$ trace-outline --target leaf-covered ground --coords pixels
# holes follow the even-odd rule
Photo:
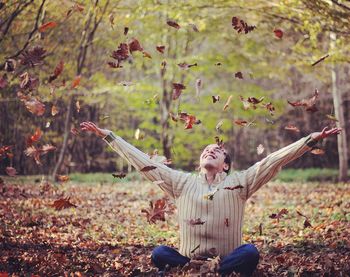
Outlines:
[[[155,276],[157,271],[150,263],[150,255],[153,248],[160,244],[176,246],[178,242],[176,220],[176,214],[166,216],[166,221],[149,224],[145,215],[140,209],[149,208],[149,203],[164,196],[161,190],[147,182],[88,184],[68,183],[61,186],[30,181],[20,183],[14,179],[7,179],[0,186],[0,272],[6,272],[11,276],[29,276],[33,275],[46,276]],[[350,276],[350,184],[342,184],[294,183],[286,184],[274,182],[265,186],[250,199],[246,207],[244,234],[244,241],[253,243],[260,249],[261,259],[255,276]],[[215,276],[209,273],[212,261],[202,264],[194,263],[184,269],[173,269],[168,276],[198,275]],[[67,196],[76,207],[56,211],[52,206],[53,201]],[[289,212],[277,219],[271,214],[278,214],[284,207]],[[309,223],[313,226],[304,228]]]

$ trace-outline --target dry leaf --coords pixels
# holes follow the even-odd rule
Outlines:
[[[283,32],[281,29],[275,29],[274,32],[275,36],[280,39],[282,39],[284,33]]]
[[[319,148],[315,148],[310,151],[310,152],[315,155],[321,155],[325,154],[325,151],[322,149]]]
[[[261,144],[259,144],[257,148],[257,154],[260,155],[265,151],[263,150],[265,150],[263,145]]]
[[[48,29],[53,28],[57,26],[57,23],[52,21],[45,23],[41,25],[38,29],[39,32],[43,32],[47,30]]]
[[[77,207],[76,205],[70,202],[70,197],[66,197],[68,198],[63,198],[53,201],[55,202],[51,205],[49,205],[59,211],[63,209],[69,208],[72,207]]]
[[[51,109],[51,113],[53,117],[54,116],[57,114],[58,114],[59,110],[57,107],[58,106],[53,105]]]
[[[232,95],[230,95],[227,100],[223,108],[223,111],[225,111],[229,106],[232,99]]]

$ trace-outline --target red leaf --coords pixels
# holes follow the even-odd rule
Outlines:
[[[177,29],[180,29],[180,25],[176,22],[172,20],[168,20],[167,23],[168,25]]]
[[[165,49],[165,46],[163,45],[159,45],[161,46],[156,46],[157,51],[158,51],[163,54]]]
[[[52,21],[45,23],[41,25],[38,29],[39,32],[43,32],[47,30],[48,29],[53,28],[57,26],[57,23]]]
[[[27,138],[27,145],[30,146],[34,143],[40,140],[40,139],[42,135],[42,130],[41,132],[40,128],[37,128],[34,134],[31,136]]]
[[[136,51],[143,51],[143,49],[140,44],[138,40],[134,38],[130,41],[132,42],[129,42],[129,50],[131,54]]]
[[[280,29],[275,29],[274,32],[275,36],[280,39],[282,39],[283,35],[283,31]]]
[[[178,99],[182,92],[182,90],[186,88],[187,87],[180,83],[173,83],[173,90],[172,99],[174,100]]]
[[[193,126],[193,124],[200,124],[201,122],[200,120],[196,119],[196,117],[185,112],[182,112],[178,114],[178,116],[180,120],[185,122],[185,129],[191,129]]]
[[[48,81],[50,84],[53,80],[57,79],[57,78],[62,72],[64,68],[64,62],[61,60],[56,67],[53,74],[51,75],[50,76]]]
[[[54,203],[50,205],[52,207],[59,211],[63,209],[69,208],[72,207],[77,207],[76,205],[70,202],[70,197],[66,197],[68,198],[61,198],[57,200],[54,201]]]

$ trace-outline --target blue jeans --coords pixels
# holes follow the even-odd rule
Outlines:
[[[249,276],[254,272],[256,268],[259,261],[259,253],[256,247],[252,244],[244,244],[237,248],[232,252],[223,258],[220,263],[219,272],[222,276],[229,275],[234,271]],[[161,245],[157,247],[153,250],[151,258],[156,267],[161,271],[165,269],[166,265],[168,265],[171,267],[182,266],[189,262],[190,258],[184,256],[174,249],[170,247]]]

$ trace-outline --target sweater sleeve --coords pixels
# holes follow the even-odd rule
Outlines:
[[[181,193],[186,183],[188,182],[192,175],[191,174],[172,169],[163,164],[153,160],[149,156],[127,142],[112,132],[103,139],[115,152],[125,159],[138,171],[145,177],[152,182],[156,184],[172,198],[177,198]],[[155,167],[156,168],[148,171],[140,171],[144,168],[149,166]]]
[[[240,190],[240,194],[243,199],[246,200],[254,193],[265,184],[275,176],[281,169],[285,165],[301,156],[306,152],[310,150],[317,142],[317,141],[312,140],[311,135],[309,135],[277,151],[270,154],[263,159],[247,169],[236,174],[238,183],[244,187]]]

